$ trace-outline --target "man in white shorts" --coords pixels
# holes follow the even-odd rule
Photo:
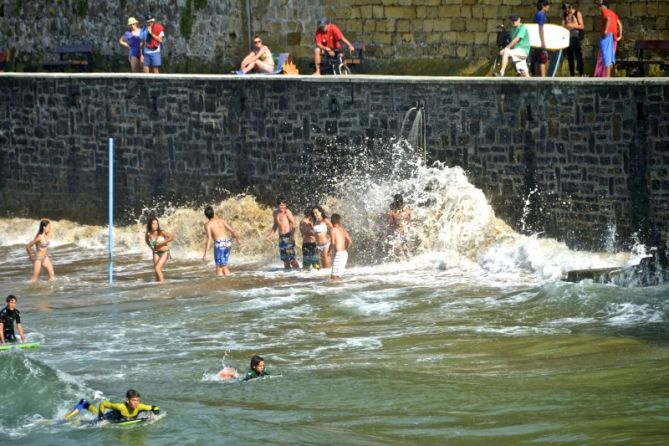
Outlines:
[[[513,29],[510,43],[504,48],[500,50],[499,54],[502,58],[501,67],[499,73],[495,72],[493,76],[503,77],[510,57],[513,62],[519,74],[524,77],[529,77],[529,72],[527,64],[527,60],[531,47],[529,33],[527,27],[522,23],[519,14],[513,14],[508,18],[512,21]]]
[[[348,258],[348,249],[352,244],[352,240],[349,234],[341,224],[341,216],[338,214],[333,214],[330,219],[332,224],[331,234],[331,242],[334,253],[334,258],[332,264],[331,280],[341,280],[345,271]]]

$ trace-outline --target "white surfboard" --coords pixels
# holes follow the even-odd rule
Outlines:
[[[569,47],[570,33],[567,29],[561,26],[553,24],[546,24],[544,27],[544,37],[547,50],[560,50]],[[532,23],[525,23],[528,29],[530,40],[531,47],[541,48],[541,42],[539,34],[539,25]]]

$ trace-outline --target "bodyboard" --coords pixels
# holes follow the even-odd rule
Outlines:
[[[0,351],[15,349],[35,349],[40,347],[40,343],[38,342],[35,342],[31,343],[24,343],[6,344],[0,345]]]

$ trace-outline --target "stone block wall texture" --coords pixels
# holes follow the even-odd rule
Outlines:
[[[602,248],[613,226],[620,244],[630,242],[634,233],[651,244],[666,240],[669,217],[669,82],[661,79],[635,80],[541,80],[380,77],[318,78],[308,77],[245,78],[222,76],[41,75],[0,74],[0,115],[0,208],[3,216],[67,218],[87,222],[104,222],[106,212],[108,151],[107,137],[115,137],[117,175],[116,192],[119,219],[129,218],[145,206],[166,200],[175,204],[199,204],[248,190],[265,203],[273,203],[280,190],[302,205],[325,193],[319,173],[328,173],[364,154],[382,160],[390,157],[388,142],[399,135],[405,113],[419,103],[425,107],[428,158],[464,168],[473,184],[483,190],[499,216],[517,229],[544,233],[580,248]]]
[[[260,33],[273,52],[290,52],[298,59],[303,73],[309,70],[307,63],[311,58],[316,21],[325,14],[340,26],[349,39],[367,42],[368,69],[389,70],[406,74],[466,74],[486,72],[495,49],[497,25],[508,24],[507,18],[512,11],[520,13],[527,22],[532,20],[536,2],[529,0],[216,0],[55,0],[47,2],[35,0],[0,0],[0,51],[12,51],[12,66],[23,70],[40,69],[43,61],[53,58],[58,45],[87,41],[92,42],[100,61],[114,60],[115,64],[99,63],[99,70],[126,71],[125,50],[117,42],[124,31],[128,16],[142,17],[149,10],[166,26],[165,72],[203,72],[224,73],[238,64],[249,48],[249,21],[252,33]],[[620,14],[626,33],[619,52],[622,57],[633,54],[633,44],[636,39],[669,39],[669,1],[665,0],[612,1],[612,8]],[[584,48],[586,58],[594,58],[600,11],[588,0],[582,0],[580,9],[585,17],[587,33]],[[556,2],[549,14],[551,23],[561,23],[560,2]]]

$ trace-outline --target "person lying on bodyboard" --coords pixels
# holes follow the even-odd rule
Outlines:
[[[146,412],[150,411],[153,415],[160,415],[160,410],[158,406],[142,404],[140,395],[136,390],[130,389],[126,392],[125,402],[118,403],[102,400],[97,408],[82,398],[72,411],[65,415],[65,420],[70,420],[83,410],[87,410],[98,416],[96,423],[102,421],[108,421],[112,423],[120,423],[134,420],[141,421],[146,419],[138,418],[140,412]]]

